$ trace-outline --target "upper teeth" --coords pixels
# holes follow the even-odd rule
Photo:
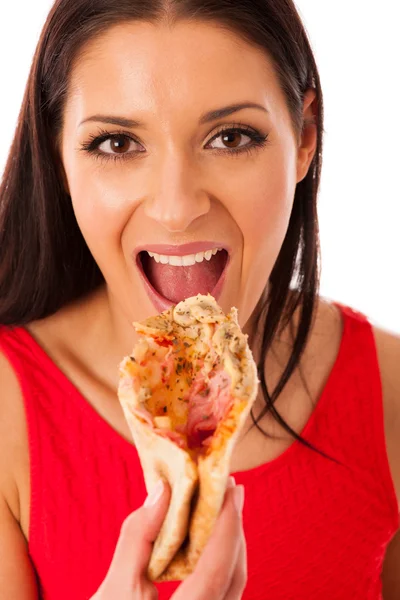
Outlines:
[[[196,262],[200,263],[205,259],[209,261],[213,255],[215,255],[222,248],[214,248],[214,249],[201,252],[194,254],[182,256],[171,256],[163,255],[151,252],[148,251],[149,256],[153,258],[158,263],[164,264],[168,264],[174,266],[193,266]]]

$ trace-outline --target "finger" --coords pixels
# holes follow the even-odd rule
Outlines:
[[[247,550],[245,538],[243,530],[242,529],[240,545],[237,561],[230,586],[224,600],[241,600],[247,581]]]
[[[199,560],[195,570],[181,585],[173,596],[173,600],[211,600],[222,600],[230,586],[238,556],[241,542],[241,516],[235,504],[235,493],[244,493],[243,486],[239,486],[227,489],[220,516],[217,521],[213,532]],[[242,491],[238,491],[239,487]]]
[[[153,548],[153,544],[160,530],[168,509],[170,497],[170,487],[160,480],[159,486],[154,489],[153,504],[151,504],[151,493],[144,505],[136,511],[130,514],[124,521],[121,528],[120,534],[110,567],[106,579],[114,584],[117,579],[123,587],[132,586],[132,582],[138,581],[144,578]]]

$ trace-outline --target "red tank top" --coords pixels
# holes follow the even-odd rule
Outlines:
[[[235,475],[237,482],[245,485],[244,525],[248,552],[248,581],[243,600],[377,600],[382,597],[380,574],[386,547],[399,525],[397,503],[386,454],[380,374],[371,325],[364,316],[343,306],[344,331],[338,357],[317,405],[301,435],[341,463],[337,464],[295,442],[281,456],[266,464]],[[107,573],[123,519],[143,503],[146,495],[143,477],[136,449],[105,422],[23,328],[8,330],[1,328],[0,346],[18,375],[23,394],[28,427],[31,471],[31,490],[29,552],[37,574],[42,598],[48,600],[87,600],[95,593]],[[160,600],[170,598],[178,583],[158,584]]]

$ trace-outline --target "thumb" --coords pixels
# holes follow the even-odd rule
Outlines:
[[[109,571],[106,578],[108,584],[112,583],[126,589],[146,576],[147,569],[153,547],[153,543],[157,537],[167,513],[170,497],[170,488],[164,481],[160,479],[147,498],[143,506],[131,514],[124,520]]]

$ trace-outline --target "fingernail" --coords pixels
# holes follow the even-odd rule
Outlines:
[[[244,489],[243,485],[238,485],[234,490],[234,503],[239,515],[243,514],[242,513],[244,502]]]
[[[235,487],[236,483],[236,482],[233,476],[230,476],[228,480],[227,488],[228,487],[230,488]]]
[[[164,490],[164,484],[162,479],[160,479],[154,487],[151,492],[147,497],[144,504],[145,507],[153,506],[158,502],[162,495]]]

